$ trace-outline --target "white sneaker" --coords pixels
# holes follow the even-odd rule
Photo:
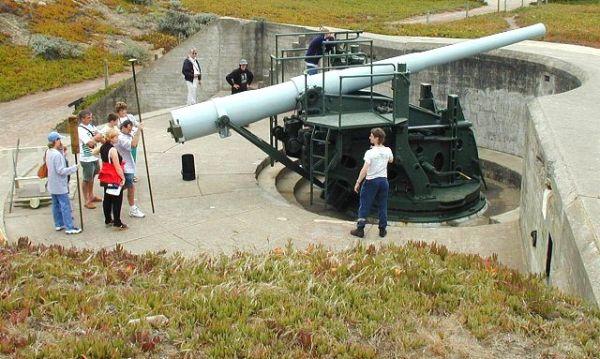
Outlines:
[[[82,229],[74,227],[75,228],[69,229],[68,229],[64,232],[68,235],[73,234],[78,234],[82,232]]]
[[[60,231],[66,228],[62,226],[58,227],[60,226],[58,226],[56,227],[55,228],[56,231]]]
[[[145,217],[145,215],[137,206],[133,206],[130,208],[129,215],[130,217],[141,218]]]

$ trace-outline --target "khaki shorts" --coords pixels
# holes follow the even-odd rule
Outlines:
[[[93,182],[95,176],[99,173],[100,168],[99,163],[99,161],[95,161],[91,162],[81,162],[82,171],[83,177],[83,181],[88,182]]]

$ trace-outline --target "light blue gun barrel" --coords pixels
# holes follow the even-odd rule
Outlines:
[[[252,91],[248,91],[229,96],[214,98],[201,103],[171,111],[172,118],[169,130],[177,142],[183,142],[218,132],[217,120],[225,115],[232,122],[240,126],[244,126],[268,117],[295,110],[298,98],[305,89],[305,83],[310,88],[323,86],[323,74],[315,74],[305,79],[304,75],[293,78],[286,82]],[[324,90],[328,94],[340,94],[340,76],[380,74],[393,73],[395,65],[406,64],[407,71],[414,73],[430,67],[448,63],[526,40],[542,37],[547,30],[542,23],[472,40],[468,40],[427,51],[409,54],[374,62],[377,66],[356,67],[325,72]],[[390,80],[391,76],[368,77],[349,78],[343,79],[341,91],[344,94],[349,93]],[[391,66],[380,66],[387,63]]]

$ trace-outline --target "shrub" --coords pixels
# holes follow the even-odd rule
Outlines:
[[[128,0],[132,3],[136,5],[139,5],[148,6],[152,5],[153,1],[154,0]]]
[[[154,49],[164,48],[165,52],[170,51],[170,50],[178,45],[178,41],[177,37],[159,32],[152,32],[154,33],[145,34],[141,36],[135,37],[134,40],[139,41],[144,41],[153,44]]]
[[[125,40],[125,48],[122,54],[125,59],[129,59],[134,58],[142,62],[146,62],[150,60],[150,54],[148,50],[142,46],[130,40]]]
[[[52,60],[74,58],[82,57],[83,52],[79,46],[75,44],[60,38],[36,34],[32,37],[30,45],[35,56],[41,56],[47,60]]]
[[[205,14],[203,13],[192,16],[183,12],[172,10],[168,10],[164,17],[159,20],[159,30],[174,36],[179,36],[188,37],[200,30],[202,26],[207,24],[217,17],[212,14]]]
[[[181,10],[182,8],[182,4],[180,0],[170,0],[169,5],[171,9],[176,10]]]
[[[21,8],[17,2],[10,0],[0,0],[0,13],[8,13],[18,15],[22,15],[22,11]]]

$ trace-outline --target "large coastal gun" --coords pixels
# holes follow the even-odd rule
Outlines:
[[[362,165],[362,155],[369,145],[366,139],[371,128],[382,127],[388,134],[387,144],[394,151],[395,162],[389,166],[390,193],[388,207],[391,218],[417,222],[439,222],[468,216],[482,210],[487,202],[480,189],[484,182],[471,123],[465,120],[457,96],[449,94],[446,109],[438,109],[429,85],[422,84],[419,105],[409,105],[409,75],[430,67],[444,64],[522,41],[543,36],[546,30],[542,23],[531,26],[418,53],[413,53],[367,64],[338,69],[323,68],[319,74],[297,76],[288,81],[261,89],[213,99],[173,111],[168,132],[180,143],[218,132],[225,137],[230,128],[256,145],[274,159],[309,180],[311,185],[311,200],[313,184],[323,188],[322,195],[327,203],[340,210],[353,210],[358,202],[352,188]],[[282,126],[271,127],[271,135],[283,144],[283,152],[253,134],[243,127],[259,120],[295,110],[295,115],[285,118]],[[391,81],[392,96],[375,93],[372,86]]]

